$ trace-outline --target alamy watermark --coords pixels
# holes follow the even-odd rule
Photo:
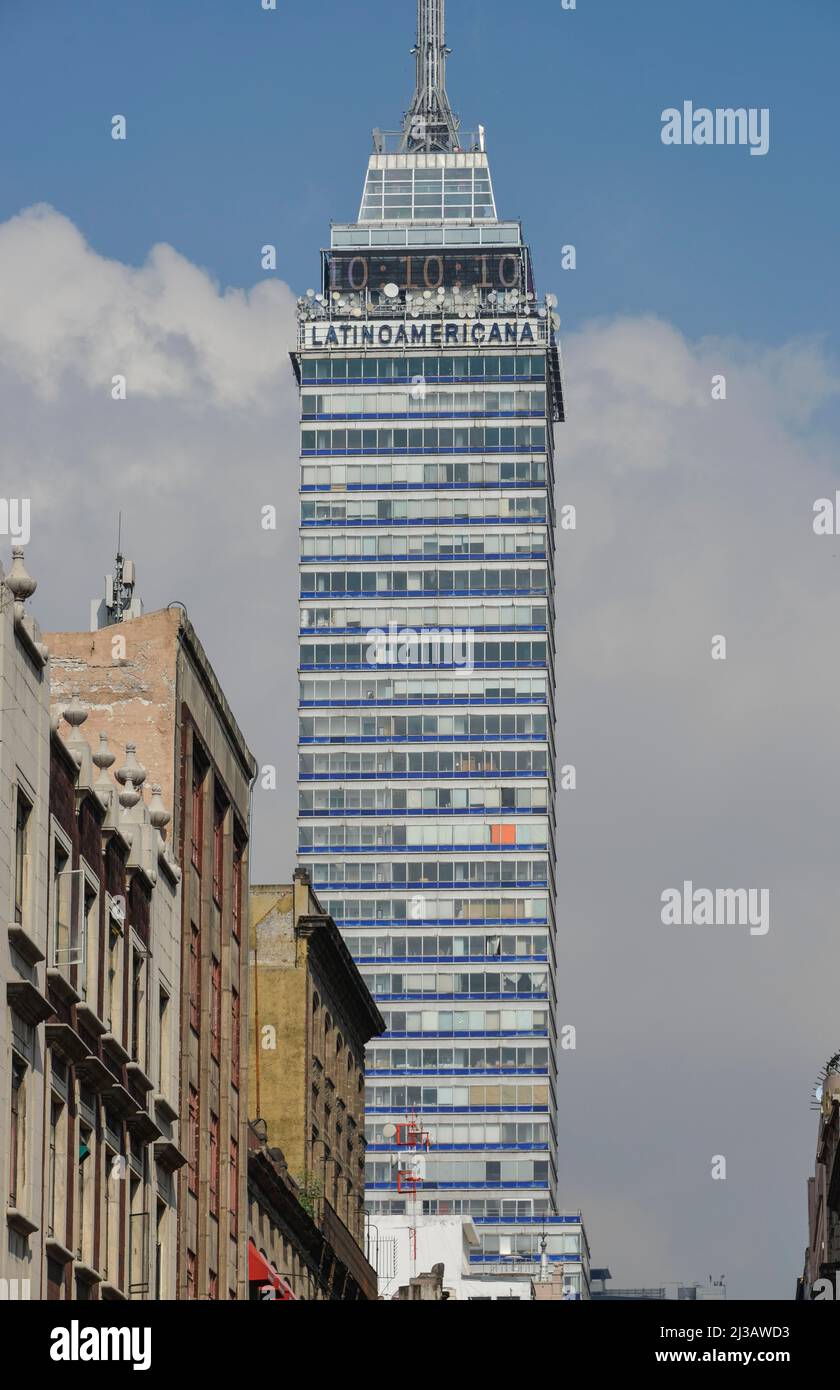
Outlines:
[[[402,627],[392,620],[387,630],[380,628],[369,629],[366,635],[367,644],[366,659],[368,664],[376,666],[415,665],[453,667],[469,672],[474,671],[474,630],[466,628],[416,628]]]
[[[770,143],[770,108],[715,108],[695,107],[691,101],[684,101],[682,108],[666,108],[661,113],[661,142],[666,145],[749,145],[751,155],[767,155]]]
[[[53,1361],[124,1361],[131,1362],[133,1370],[148,1370],[151,1365],[151,1327],[84,1326],[74,1318],[68,1327],[58,1326],[52,1329],[51,1338],[50,1356]]]
[[[27,546],[31,540],[30,519],[31,502],[29,498],[0,498],[0,536],[8,537],[14,544]]]
[[[769,929],[770,906],[768,889],[695,889],[691,880],[683,882],[682,888],[666,888],[661,895],[661,921],[663,925],[710,925],[714,926],[749,925],[751,935],[766,935]]]

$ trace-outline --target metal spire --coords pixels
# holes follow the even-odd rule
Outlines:
[[[445,0],[418,0],[417,39],[413,52],[416,56],[416,83],[412,103],[404,121],[401,151],[452,151],[459,149],[458,124],[450,107],[445,85],[445,62],[450,52],[445,43]]]

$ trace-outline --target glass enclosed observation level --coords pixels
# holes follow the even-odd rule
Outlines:
[[[496,212],[488,161],[483,153],[420,154],[394,155],[376,154],[370,158],[358,222],[402,220],[458,220],[495,219]]]

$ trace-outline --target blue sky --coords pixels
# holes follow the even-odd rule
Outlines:
[[[576,11],[563,11],[558,0],[449,0],[450,96],[465,125],[486,124],[500,212],[524,218],[541,286],[558,292],[566,331],[595,316],[655,311],[691,336],[732,335],[772,343],[803,334],[837,333],[836,39],[840,36],[840,7],[826,0],[579,0]],[[155,241],[167,241],[226,285],[249,286],[260,277],[257,248],[269,240],[279,247],[278,274],[300,292],[314,279],[329,220],[355,217],[371,126],[395,127],[412,90],[413,0],[366,0],[362,7],[330,0],[263,11],[258,0],[80,0],[73,3],[1,0],[0,122],[6,134],[0,159],[0,219],[42,200],[70,216],[99,253],[139,265]],[[772,148],[766,158],[750,157],[746,148],[665,148],[659,139],[661,109],[688,99],[698,104],[770,107]],[[578,271],[560,272],[558,248],[569,241],[578,247]],[[128,141],[110,140],[110,116],[127,115]]]

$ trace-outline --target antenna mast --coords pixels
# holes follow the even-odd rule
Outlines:
[[[445,0],[418,0],[417,39],[413,52],[416,57],[416,80],[413,100],[405,119],[400,149],[404,152],[429,151],[447,152],[459,149],[458,122],[453,115],[446,92],[445,79],[446,57],[452,52],[445,45]]]

